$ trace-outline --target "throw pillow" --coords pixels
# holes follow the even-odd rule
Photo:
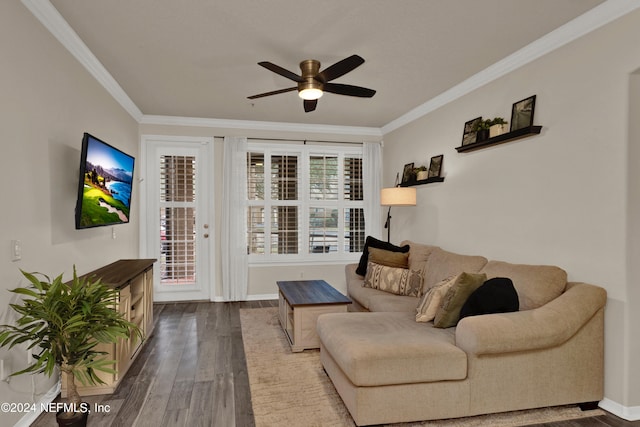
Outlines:
[[[405,295],[406,285],[408,279],[409,273],[408,269],[397,268],[380,265],[369,261],[364,281],[364,286],[399,295]]]
[[[407,253],[410,249],[410,245],[405,245],[401,247],[393,245],[393,244],[379,240],[371,236],[367,236],[364,247],[362,255],[357,268],[356,273],[361,276],[365,276],[367,268],[368,259],[369,253],[368,249],[371,247],[388,250],[390,251]]]
[[[517,292],[511,279],[507,278],[496,277],[488,280],[471,294],[460,310],[460,319],[469,316],[496,313],[501,313],[514,312],[519,310],[519,301]]]
[[[424,278],[424,270],[416,270],[409,268],[409,276],[405,293],[406,295],[411,296],[419,297],[422,295]]]
[[[409,255],[408,253],[396,252],[391,251],[372,247],[368,248],[369,253],[369,257],[368,261],[374,263],[391,267],[402,268],[408,268],[408,259]]]
[[[444,296],[457,279],[457,276],[453,276],[443,280],[429,289],[423,296],[417,307],[416,322],[428,322],[434,320],[435,317]]]
[[[441,305],[436,314],[434,321],[434,326],[440,328],[448,328],[456,325],[460,318],[460,312],[462,307],[470,295],[486,281],[486,274],[463,273],[458,276],[452,287],[448,290],[443,299]]]

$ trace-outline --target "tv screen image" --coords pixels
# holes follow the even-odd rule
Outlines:
[[[133,157],[89,134],[85,133],[83,137],[79,181],[78,197],[76,207],[76,228],[80,229],[126,223],[129,222],[134,167],[135,161]]]

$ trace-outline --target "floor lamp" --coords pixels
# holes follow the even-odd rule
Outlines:
[[[390,243],[390,230],[391,216],[390,214],[392,206],[416,206],[416,189],[414,188],[395,186],[397,187],[385,188],[381,189],[380,198],[382,206],[389,206],[386,222],[384,227],[387,229],[387,239]]]

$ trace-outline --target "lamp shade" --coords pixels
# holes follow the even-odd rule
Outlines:
[[[390,188],[385,188],[381,189],[380,198],[382,206],[416,206],[416,189],[407,187],[392,187]]]

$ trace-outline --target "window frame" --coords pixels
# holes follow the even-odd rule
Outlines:
[[[271,142],[256,140],[248,143],[247,150],[247,156],[251,153],[263,154],[264,163],[264,199],[256,200],[247,199],[245,208],[248,212],[250,206],[262,206],[265,210],[264,226],[265,241],[271,234],[267,224],[270,220],[270,216],[267,212],[274,206],[298,206],[298,254],[281,254],[266,252],[262,254],[248,253],[248,261],[250,265],[276,264],[280,265],[293,264],[332,264],[356,261],[360,258],[361,252],[345,252],[345,213],[347,208],[360,208],[365,216],[366,203],[363,195],[362,200],[349,200],[344,197],[345,183],[344,159],[349,157],[363,159],[363,146],[358,144],[338,145],[304,144],[300,143],[290,144],[275,144]],[[311,208],[323,208],[338,209],[338,223],[337,252],[319,253],[311,253],[310,248],[310,212]],[[310,182],[310,159],[314,156],[338,156],[338,200],[321,200],[311,199]],[[298,200],[271,200],[271,157],[280,155],[298,156]],[[249,231],[247,227],[247,237]]]

